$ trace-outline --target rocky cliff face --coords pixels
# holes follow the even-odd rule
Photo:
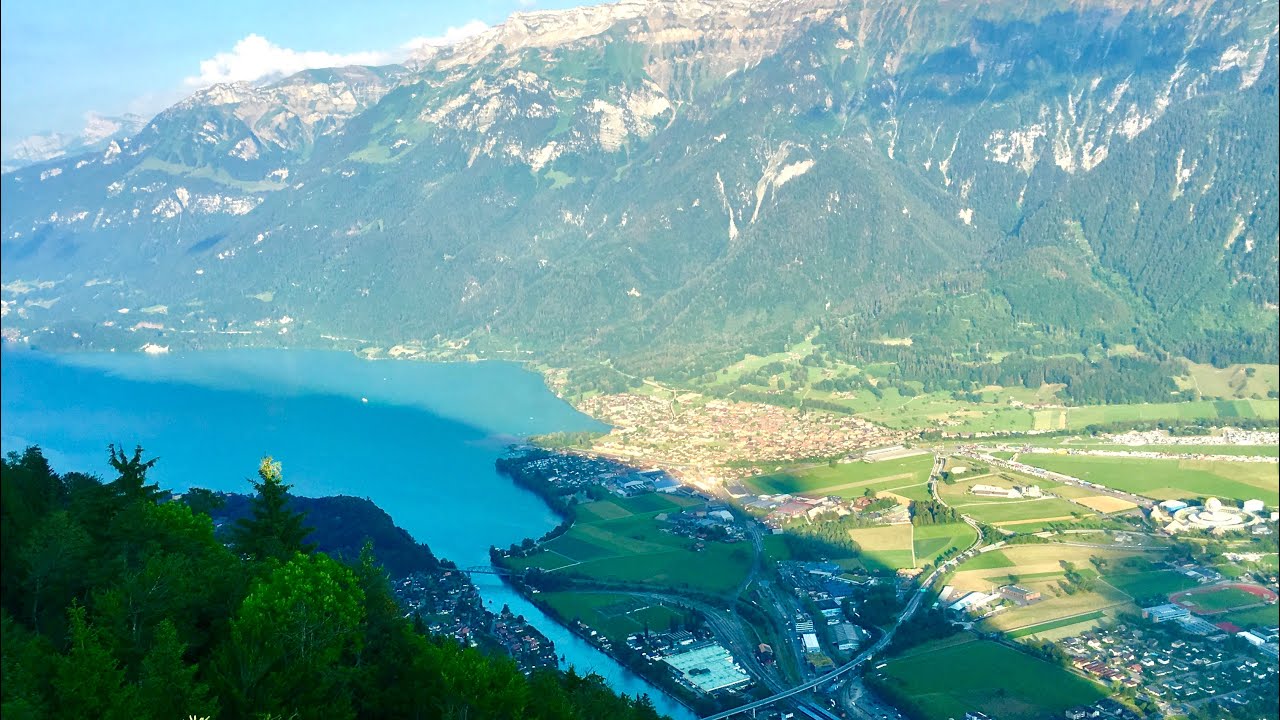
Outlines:
[[[8,173],[3,179],[6,333],[73,327],[85,342],[126,344],[119,311],[166,307],[150,324],[182,342],[290,341],[451,344],[629,356],[642,365],[659,365],[820,324],[883,333],[980,337],[1001,347],[1052,346],[1078,338],[1129,337],[1180,352],[1222,344],[1215,332],[1274,338],[1277,289],[1276,102],[1277,32],[1275,2],[897,2],[637,0],[565,11],[527,13],[451,47],[428,49],[403,67],[312,71],[264,87],[214,86],[159,115],[133,138],[91,154]]]

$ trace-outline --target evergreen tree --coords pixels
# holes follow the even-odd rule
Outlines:
[[[158,457],[142,462],[143,447],[136,446],[132,456],[126,456],[123,450],[112,444],[109,447],[111,465],[119,474],[118,478],[109,485],[117,495],[127,501],[141,499],[156,500],[161,494],[158,485],[154,483],[148,484],[146,480],[146,473],[157,463]]]
[[[252,515],[237,522],[234,544],[237,551],[255,560],[276,559],[283,561],[300,552],[310,552],[312,546],[304,542],[312,529],[303,525],[303,515],[292,511],[288,508],[288,492],[293,486],[283,482],[280,464],[273,461],[271,457],[265,457],[261,462],[258,473],[261,481],[251,483],[257,493],[252,505]]]

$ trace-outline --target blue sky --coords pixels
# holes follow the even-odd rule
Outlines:
[[[222,0],[206,3],[142,0],[127,3],[96,0],[59,0],[55,2],[0,2],[0,143],[6,147],[28,135],[50,131],[75,132],[85,125],[86,114],[154,113],[214,79],[236,79],[273,66],[291,67],[332,57],[352,60],[377,59],[396,60],[403,56],[403,46],[417,38],[440,38],[451,32],[500,23],[514,11],[553,9],[593,3],[589,0],[419,0],[415,3],[402,0]]]

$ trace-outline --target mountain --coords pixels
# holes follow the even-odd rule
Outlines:
[[[127,114],[117,117],[111,117],[90,113],[86,119],[86,125],[79,134],[71,135],[60,133],[37,134],[25,138],[6,150],[2,162],[3,171],[8,172],[30,165],[81,154],[103,150],[108,142],[123,139],[137,132],[146,124],[146,118],[133,114]]]
[[[1276,361],[1278,228],[1277,183],[1277,3],[1240,0],[864,1],[626,0],[612,5],[525,14],[452,46],[427,49],[403,66],[309,71],[263,87],[212,86],[159,115],[134,137],[92,153],[22,169],[3,176],[4,333],[48,345],[133,348],[143,345],[303,344],[519,352],[570,363],[605,358],[643,372],[702,372],[748,349],[775,348],[818,327],[818,342],[851,358],[1079,354],[1082,346],[1132,344],[1144,351],[1218,361]]]

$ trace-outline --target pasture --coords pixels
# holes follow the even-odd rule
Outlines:
[[[1020,460],[1026,464],[1071,476],[1108,487],[1161,500],[1210,496],[1236,500],[1261,499],[1273,508],[1280,504],[1280,489],[1277,485],[1278,468],[1275,464],[1222,461],[1213,461],[1026,454]]]
[[[1010,720],[1040,720],[1047,717],[1059,717],[1070,707],[1094,702],[1107,694],[1102,687],[1068,672],[1062,668],[991,641],[971,640],[966,642],[931,643],[915,648],[874,673],[874,677],[886,685],[894,699],[909,703],[920,716],[934,718],[962,718],[967,711],[979,710],[990,716]]]

